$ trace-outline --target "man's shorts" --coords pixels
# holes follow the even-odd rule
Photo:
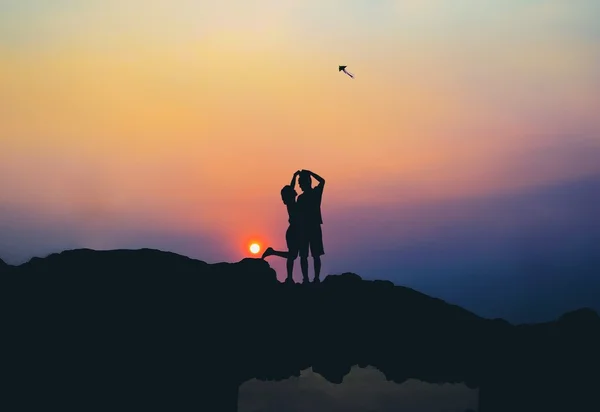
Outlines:
[[[299,253],[301,257],[308,257],[310,249],[310,255],[313,257],[317,257],[325,254],[324,250],[321,225],[317,224],[318,225],[313,225],[305,226],[302,231],[300,235]]]

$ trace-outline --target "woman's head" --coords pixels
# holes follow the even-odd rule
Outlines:
[[[297,193],[294,188],[289,185],[287,185],[282,188],[281,192],[281,196],[283,203],[287,205],[292,203],[294,202],[297,195]]]

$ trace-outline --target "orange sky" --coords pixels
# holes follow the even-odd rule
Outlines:
[[[0,202],[5,208],[24,210],[43,220],[67,219],[80,229],[79,243],[89,247],[109,247],[115,242],[98,228],[121,227],[176,231],[188,235],[209,233],[222,243],[225,256],[242,256],[252,236],[283,246],[286,217],[278,192],[296,169],[309,168],[328,179],[323,215],[354,205],[428,202],[493,194],[584,175],[600,170],[595,162],[557,161],[556,151],[599,146],[600,50],[590,13],[598,8],[592,1],[548,2],[535,6],[512,1],[484,9],[473,0],[455,8],[436,2],[330,2],[257,1],[254,7],[233,1],[223,7],[201,2],[132,1],[126,6],[115,1],[65,2],[50,5],[31,0],[0,6]],[[336,71],[340,63],[357,76],[354,80]]]

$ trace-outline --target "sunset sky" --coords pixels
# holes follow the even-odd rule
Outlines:
[[[326,0],[127,0],[0,0],[0,257],[12,265],[69,248],[161,248],[210,262],[237,261],[249,255],[248,246],[252,240],[284,250],[287,215],[278,193],[297,169],[310,169],[328,180],[323,199],[324,273],[356,272],[363,277],[388,279],[464,306],[482,315],[520,320],[552,318],[569,309],[592,304],[600,289],[600,4],[595,0]],[[272,256],[269,263],[285,278],[284,262]],[[338,65],[347,65],[355,80],[338,71]]]

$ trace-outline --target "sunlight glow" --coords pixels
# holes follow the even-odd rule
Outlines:
[[[260,245],[256,243],[252,243],[249,248],[251,253],[255,254],[259,253],[260,249]]]

